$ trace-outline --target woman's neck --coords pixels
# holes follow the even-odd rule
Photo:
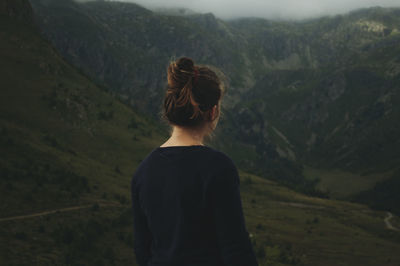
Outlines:
[[[171,136],[165,143],[161,145],[161,147],[168,146],[183,146],[200,145],[204,145],[203,142],[204,135],[202,132],[198,131],[191,130],[180,127],[174,126],[173,129]]]

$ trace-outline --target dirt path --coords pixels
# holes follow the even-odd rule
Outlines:
[[[308,208],[321,209],[325,209],[325,207],[323,206],[321,206],[309,204],[294,202],[289,202],[279,201],[275,201],[278,203],[282,205],[293,206],[291,207]]]
[[[324,206],[320,206],[308,204],[293,202],[289,202],[275,201],[280,204],[285,205],[302,208],[307,208],[322,209],[326,208]],[[400,232],[400,229],[392,225],[390,221],[393,217],[393,215],[391,212],[387,212],[387,217],[384,218],[384,222],[385,224],[388,229]],[[368,210],[363,210],[363,212],[371,212]]]
[[[385,217],[384,221],[385,223],[387,228],[395,231],[400,231],[400,229],[397,228],[393,226],[390,222],[390,220],[393,216],[391,212],[387,212],[388,216],[386,217]]]
[[[85,205],[70,207],[62,208],[46,211],[30,214],[10,217],[0,218],[0,222],[18,220],[23,219],[27,219],[42,216],[53,214],[57,213],[74,211],[84,209],[92,208],[96,203],[92,204]],[[120,206],[122,205],[115,203],[97,203],[99,207]]]

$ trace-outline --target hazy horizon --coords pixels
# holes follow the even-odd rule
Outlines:
[[[195,12],[204,13],[212,13],[216,16],[223,19],[229,19],[245,17],[254,17],[270,19],[295,20],[313,18],[347,13],[351,11],[363,8],[378,7],[400,7],[400,0],[327,0],[323,1],[313,0],[304,0],[300,2],[293,0],[282,0],[278,2],[274,1],[252,0],[245,1],[235,0],[172,0],[168,1],[156,0],[117,0],[123,2],[133,2],[150,9],[157,8],[184,8],[189,9]]]

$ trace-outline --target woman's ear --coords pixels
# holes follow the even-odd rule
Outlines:
[[[210,120],[213,121],[217,118],[218,114],[217,105],[215,105],[211,108],[210,115]]]

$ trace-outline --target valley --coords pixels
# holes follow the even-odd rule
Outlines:
[[[31,0],[37,22],[46,37],[68,61],[98,82],[106,86],[124,102],[158,121],[165,80],[165,69],[171,59],[184,55],[194,58],[197,63],[216,66],[224,77],[227,91],[223,105],[224,116],[212,145],[228,153],[242,169],[280,182],[294,189],[311,195],[338,198],[345,196],[360,199],[360,192],[373,191],[375,186],[388,179],[399,179],[398,175],[392,176],[400,164],[398,136],[400,132],[397,121],[399,117],[400,29],[399,10],[395,8],[373,8],[356,10],[347,14],[302,21],[274,21],[256,18],[222,20],[209,13],[169,13],[162,10],[151,11],[133,3],[98,1],[79,3],[72,1]],[[319,169],[320,179],[333,181],[319,184],[317,190],[314,183],[304,176],[307,167]],[[346,176],[350,176],[357,190],[340,191]],[[331,173],[347,173],[334,180]]]

